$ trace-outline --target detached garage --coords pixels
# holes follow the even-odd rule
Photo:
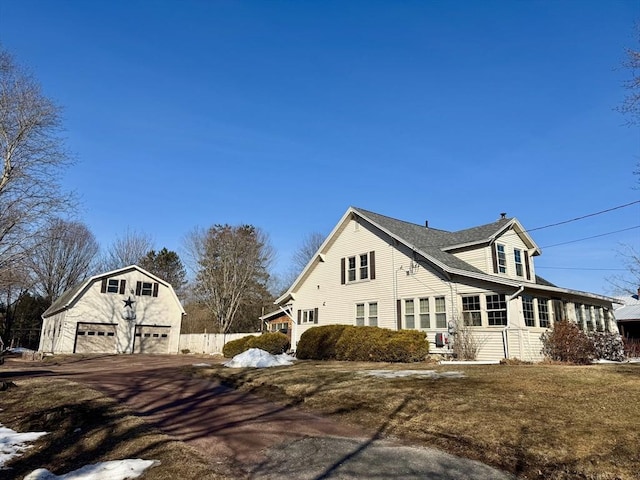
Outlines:
[[[151,353],[156,354],[177,353],[182,317],[185,313],[171,285],[139,267],[132,266],[98,275],[67,291],[44,312],[39,351],[54,353]]]

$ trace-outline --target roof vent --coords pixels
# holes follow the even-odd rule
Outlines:
[[[429,228],[429,224],[428,220],[425,220],[425,228]]]
[[[501,212],[500,214],[500,218],[503,219],[505,219],[507,214],[506,212]]]

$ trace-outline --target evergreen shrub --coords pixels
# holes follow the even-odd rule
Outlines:
[[[288,336],[280,332],[268,332],[270,333],[265,333],[259,336],[251,337],[246,344],[246,350],[250,348],[258,348],[274,355],[282,354],[288,350],[290,346]]]
[[[250,335],[236,340],[230,341],[225,344],[223,348],[223,356],[226,358],[231,358],[251,348],[247,346],[248,342],[256,336]]]
[[[425,359],[429,351],[429,346],[424,332],[409,330],[394,331],[377,327],[337,325],[330,326],[314,327],[306,331],[301,337],[296,353],[298,358],[303,359],[328,360],[333,359],[347,361],[402,362],[419,362]]]

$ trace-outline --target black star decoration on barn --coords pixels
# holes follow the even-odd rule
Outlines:
[[[133,308],[133,303],[135,303],[135,301],[130,298],[130,295],[127,300],[123,300],[125,307],[128,307]]]

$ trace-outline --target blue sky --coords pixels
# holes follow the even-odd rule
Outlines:
[[[640,130],[624,126],[625,119],[614,109],[625,96],[621,83],[631,75],[621,67],[625,48],[638,47],[632,28],[640,19],[639,1],[319,1],[92,1],[0,0],[0,43],[35,74],[45,93],[63,106],[68,146],[79,161],[65,176],[65,184],[82,198],[80,215],[105,247],[129,228],[150,234],[158,246],[181,251],[184,236],[198,225],[251,223],[267,231],[278,254],[276,271],[286,271],[291,254],[309,232],[328,233],[350,205],[437,228],[455,230],[492,222],[504,211],[531,229],[639,200],[639,177],[632,174],[640,158]],[[640,204],[531,234],[544,253],[535,261],[539,274],[561,286],[607,294],[606,277],[624,267],[615,252],[622,242],[640,247],[640,228],[556,247],[544,247],[640,225]]]

